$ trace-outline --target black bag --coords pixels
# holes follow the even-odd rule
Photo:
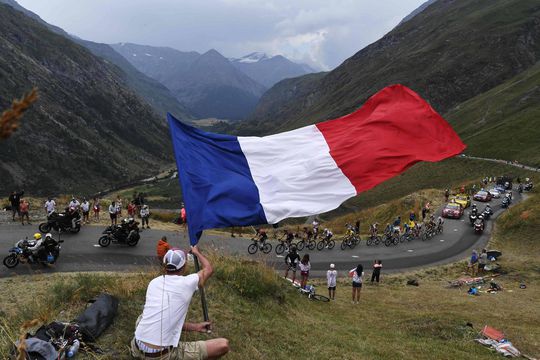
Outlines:
[[[108,294],[101,294],[94,300],[90,301],[91,305],[86,308],[84,312],[79,315],[73,322],[78,324],[84,341],[94,342],[113,321],[118,309],[118,299]]]

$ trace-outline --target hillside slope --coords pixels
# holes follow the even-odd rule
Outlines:
[[[184,107],[164,85],[139,71],[121,55],[114,50],[110,45],[88,41],[87,40],[75,39],[76,42],[89,49],[93,54],[102,58],[119,68],[118,76],[124,79],[125,83],[152,106],[164,119],[167,112],[174,114],[185,121],[193,118],[189,110]]]
[[[44,26],[8,6],[0,4],[0,84],[0,109],[8,108],[13,98],[19,97],[35,86],[39,88],[40,98],[23,119],[22,128],[9,139],[0,143],[0,168],[1,174],[0,191],[4,193],[15,188],[22,188],[39,193],[83,191],[88,192],[143,176],[155,170],[166,161],[170,161],[169,151],[163,151],[169,146],[169,138],[164,121],[136,95],[124,86],[124,82],[113,68],[87,50],[62,36],[53,33]]]
[[[540,58],[540,4],[534,0],[495,0],[487,2],[470,0],[440,0],[432,4],[425,10],[394,29],[378,41],[361,50],[338,67],[316,81],[285,80],[266,92],[250,119],[261,133],[271,133],[294,128],[350,113],[358,107],[370,96],[385,86],[395,83],[401,83],[413,89],[429,101],[436,110],[443,113],[455,106],[502,83],[535,64]]]
[[[467,153],[478,156],[487,156],[500,159],[517,160],[525,162],[529,165],[540,166],[540,62],[534,66],[515,77],[488,91],[461,104],[447,114],[447,118],[458,132],[463,140],[468,144]]]

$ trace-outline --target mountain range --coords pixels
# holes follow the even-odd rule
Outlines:
[[[0,142],[0,191],[5,192],[18,188],[24,188],[35,194],[68,193],[79,191],[88,193],[139,178],[159,169],[172,161],[168,132],[164,121],[145,101],[129,88],[119,69],[63,35],[52,31],[45,25],[8,5],[0,4],[0,84],[0,109],[8,108],[13,98],[18,98],[35,86],[39,90],[39,99],[24,116],[21,127],[11,138]]]
[[[194,113],[196,117],[204,118],[212,117],[237,120],[245,118],[252,112],[261,96],[269,87],[286,78],[302,75],[314,71],[310,66],[295,63],[282,56],[275,56],[271,57],[260,53],[254,53],[239,59],[227,59],[217,51],[212,49],[203,54],[195,52],[184,52],[166,47],[158,47],[125,43],[110,45],[141,72],[163,84],[172,91],[176,98]]]

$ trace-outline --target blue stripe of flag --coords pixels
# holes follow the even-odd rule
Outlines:
[[[191,245],[196,245],[204,229],[237,226],[244,226],[268,223],[260,202],[259,193],[251,174],[248,163],[236,136],[209,133],[187,125],[174,118],[171,114],[167,114],[178,171],[184,199]]]

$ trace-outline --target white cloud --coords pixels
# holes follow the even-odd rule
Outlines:
[[[37,13],[50,23],[57,25],[82,38],[105,43],[130,42],[161,46],[170,46],[184,51],[192,50],[203,52],[213,47],[227,57],[237,57],[259,50],[271,54],[282,54],[293,59],[306,61],[326,69],[333,68],[368,44],[378,39],[394,26],[405,16],[421,4],[423,0],[306,0],[214,0],[210,1],[190,0],[79,0],[75,2],[68,0],[20,0],[21,5]]]

